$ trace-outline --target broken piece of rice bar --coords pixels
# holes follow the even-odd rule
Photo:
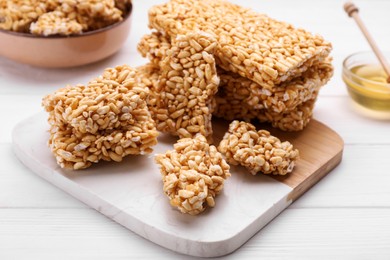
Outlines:
[[[206,138],[202,135],[198,134],[193,138],[184,138],[179,140],[174,146],[174,150],[168,151],[164,154],[156,155],[155,160],[159,164],[163,182],[163,189],[165,194],[169,197],[170,203],[173,207],[177,207],[182,213],[187,213],[192,215],[196,215],[204,211],[208,205],[210,207],[215,207],[215,197],[220,193],[224,186],[224,181],[231,175],[229,171],[230,167],[225,161],[215,146],[208,144]]]
[[[177,135],[181,138],[192,137],[199,133],[211,139],[212,131],[211,119],[212,115],[212,108],[211,104],[213,97],[218,90],[219,82],[219,78],[217,75],[215,62],[213,54],[217,44],[214,38],[207,34],[200,32],[186,35],[180,35],[174,41],[166,56],[161,62],[160,73],[156,98],[155,121],[159,131],[166,132]]]
[[[252,175],[255,175],[260,172],[265,174],[284,175],[291,172],[294,168],[295,162],[299,157],[299,151],[292,146],[288,141],[282,142],[276,137],[272,136],[268,131],[264,130],[257,131],[255,127],[251,123],[243,122],[236,120],[229,125],[229,129],[223,138],[218,148],[221,153],[225,155],[226,159],[230,164],[235,165],[239,164],[247,168]]]
[[[119,161],[125,156],[131,154],[141,154],[153,152],[151,147],[157,144],[157,134],[155,124],[147,107],[148,89],[144,84],[136,83],[138,71],[126,65],[113,68],[106,69],[103,75],[90,82],[87,86],[79,85],[66,87],[44,97],[42,104],[49,115],[49,122],[51,126],[50,147],[61,167],[77,169],[89,167],[92,162],[97,162],[101,159]]]
[[[165,4],[154,6],[149,11],[149,26],[173,38],[177,35],[184,34],[193,31],[203,31],[212,35],[217,39],[218,45],[215,54],[217,64],[224,69],[238,74],[254,81],[263,87],[269,89],[282,82],[298,76],[309,68],[316,61],[320,61],[329,55],[331,48],[331,44],[318,35],[314,35],[302,29],[296,29],[292,25],[272,19],[267,16],[222,0],[172,0]]]

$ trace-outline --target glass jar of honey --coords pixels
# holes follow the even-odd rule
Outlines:
[[[361,52],[348,56],[343,63],[343,68],[342,77],[347,86],[348,91],[357,108],[366,115],[382,119],[390,119],[390,85],[387,81],[387,76],[374,53],[370,52]],[[389,53],[384,55],[389,59]]]

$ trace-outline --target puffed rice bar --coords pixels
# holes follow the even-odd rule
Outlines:
[[[101,159],[119,161],[128,154],[141,154],[153,152],[151,147],[157,143],[157,138],[158,133],[155,128],[155,124],[147,107],[148,89],[145,85],[138,82],[137,71],[126,65],[106,69],[103,75],[93,80],[86,86],[81,85],[71,86],[61,89],[52,94],[45,97],[42,103],[49,115],[49,123],[51,127],[50,146],[57,160],[61,167],[77,169],[89,167],[92,162],[97,162]]]
[[[269,89],[282,82],[298,76],[309,68],[316,61],[321,61],[331,52],[331,44],[318,35],[313,35],[302,29],[296,29],[292,25],[272,19],[267,16],[222,0],[172,0],[165,4],[155,6],[149,10],[149,26],[173,38],[177,35],[185,34],[191,31],[201,30],[214,36],[218,42],[218,47],[215,54],[217,64],[224,69],[238,74],[254,81],[263,87]]]
[[[174,41],[171,48],[167,52],[166,57],[162,60],[160,69],[161,73],[159,79],[156,100],[155,119],[158,130],[176,135],[181,138],[192,137],[199,133],[211,139],[212,131],[211,119],[212,115],[212,109],[211,102],[218,89],[219,79],[217,75],[215,62],[213,54],[217,44],[214,38],[207,34],[198,32],[185,35],[180,35]]]
[[[255,175],[260,172],[265,174],[284,175],[291,172],[293,170],[295,163],[299,156],[299,151],[292,146],[289,142],[281,142],[278,138],[273,136],[267,130],[257,130],[252,124],[235,120],[229,125],[229,129],[223,138],[218,148],[221,153],[225,155],[226,159],[230,164],[235,165],[239,164],[247,168],[251,174]]]
[[[230,167],[222,157],[215,146],[208,144],[206,138],[199,134],[192,138],[188,138],[180,139],[174,146],[174,150],[168,151],[164,154],[160,154],[155,157],[156,162],[160,165],[160,169],[163,181],[163,189],[165,194],[169,197],[170,203],[173,207],[177,207],[183,213],[187,213],[192,215],[196,215],[204,211],[207,206],[211,207],[215,207],[215,197],[220,193],[223,188],[225,180],[231,175],[229,172]]]

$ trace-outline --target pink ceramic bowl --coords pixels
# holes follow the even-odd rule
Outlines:
[[[0,55],[19,62],[35,66],[49,68],[61,68],[78,66],[96,62],[112,55],[122,47],[129,34],[131,25],[131,17],[132,9],[130,5],[130,10],[122,21],[107,27],[97,30],[84,33],[80,35],[68,36],[50,36],[52,37],[36,36],[25,33],[18,33],[4,30],[0,30]]]

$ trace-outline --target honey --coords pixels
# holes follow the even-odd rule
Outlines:
[[[364,65],[360,65],[349,68],[349,71],[344,71],[343,75],[343,79],[347,85],[349,93],[352,99],[357,103],[367,109],[376,111],[381,112],[390,113],[390,84],[387,83],[387,76],[381,65],[366,64]]]

